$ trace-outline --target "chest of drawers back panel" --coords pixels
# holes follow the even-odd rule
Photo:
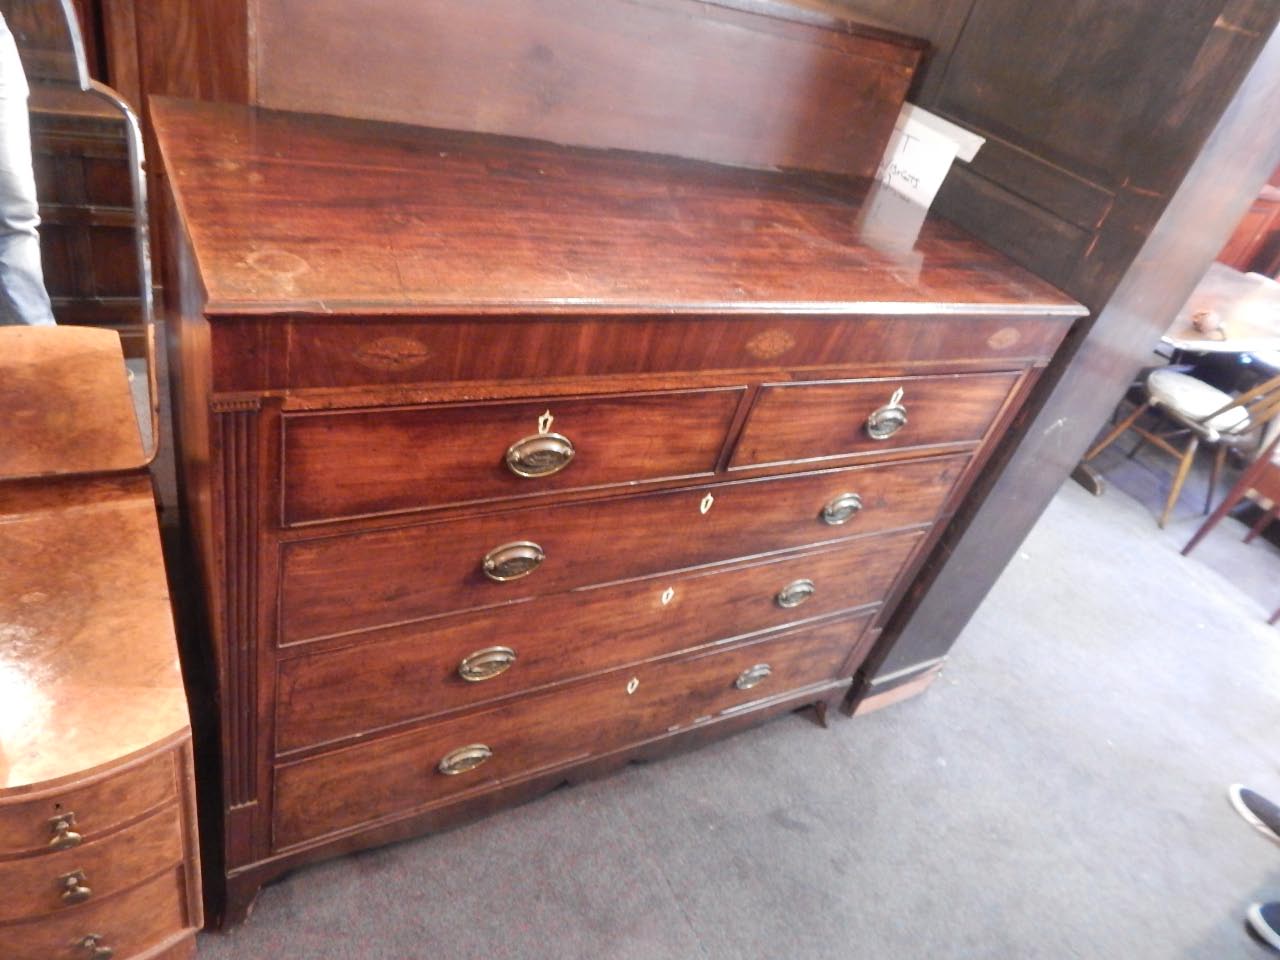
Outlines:
[[[200,565],[222,695],[223,843],[228,920],[242,916],[259,884],[295,864],[458,821],[612,764],[717,735],[799,705],[837,703],[944,520],[1080,308],[943,222],[929,219],[886,244],[884,198],[859,180],[739,170],[686,161],[232,107],[158,100],[153,113],[166,172],[173,243],[168,280],[185,507]]]

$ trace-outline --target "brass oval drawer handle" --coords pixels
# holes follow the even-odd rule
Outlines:
[[[440,773],[449,776],[455,776],[475,769],[492,757],[492,751],[486,744],[473,744],[460,747],[446,754],[439,762],[437,768]]]
[[[461,678],[469,682],[479,682],[493,678],[505,672],[515,663],[517,656],[513,649],[502,646],[493,646],[476,651],[462,659],[458,667],[458,673]]]
[[[75,823],[75,812],[67,812],[51,819],[49,823],[52,835],[47,846],[53,850],[60,850],[69,849],[79,845],[83,839],[82,835],[70,829]]]
[[[861,498],[858,494],[849,492],[839,495],[823,506],[821,513],[821,520],[828,525],[843,525],[851,519],[862,509],[863,505]]]
[[[567,437],[557,433],[546,433],[524,437],[511,445],[505,453],[505,464],[514,475],[526,478],[537,478],[553,475],[568,466],[575,456],[575,447]]]
[[[875,440],[889,439],[908,423],[906,407],[901,403],[905,391],[899,387],[894,393],[888,403],[872,412],[868,417],[865,425],[868,435]]]
[[[761,663],[753,666],[742,672],[735,681],[734,686],[740,690],[746,690],[754,688],[770,676],[772,672],[770,665]]]
[[[797,579],[783,587],[778,593],[775,598],[777,605],[783,608],[795,608],[808,600],[816,593],[816,587],[813,581],[809,579]]]
[[[58,878],[62,885],[61,900],[67,904],[78,904],[88,899],[92,894],[92,890],[87,884],[87,879],[82,869],[63,875]]]
[[[499,582],[514,580],[532,573],[545,559],[545,552],[538,544],[528,541],[519,541],[501,545],[490,551],[483,560],[483,571],[489,579]]]
[[[82,938],[76,945],[89,952],[85,955],[91,960],[110,960],[114,955],[114,949],[103,944],[104,935],[91,933]]]

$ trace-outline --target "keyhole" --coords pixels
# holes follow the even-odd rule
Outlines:
[[[663,592],[661,596],[661,602],[664,606],[669,604],[674,599],[675,593],[674,588],[668,587]]]
[[[538,424],[538,433],[544,435],[550,431],[554,418],[548,409],[544,414],[539,417]]]
[[[714,502],[714,498],[712,494],[708,492],[702,500],[700,504],[700,513],[703,515],[707,514],[711,508]]]
[[[634,677],[627,683],[626,690],[628,695],[634,694],[638,688],[639,684],[638,678]]]

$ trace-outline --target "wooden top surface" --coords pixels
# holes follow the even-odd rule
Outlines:
[[[115,331],[73,326],[37,327],[0,325],[0,407],[5,421],[0,436],[0,479],[139,468],[145,460],[135,409],[129,390],[120,337]]]
[[[622,312],[1057,313],[1069,318],[1085,311],[1064,295],[939,218],[928,217],[916,236],[913,208],[860,180],[748,170],[652,155],[562,147],[539,142],[218,104],[155,99],[152,114],[164,164],[204,282],[208,313],[295,313]]]
[[[0,792],[20,793],[122,759],[187,729],[188,718],[150,483],[145,473],[118,478],[0,485]]]

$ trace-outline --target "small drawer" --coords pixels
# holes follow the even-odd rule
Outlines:
[[[95,949],[113,951],[109,956],[125,960],[142,954],[192,925],[186,913],[186,891],[181,868],[172,868],[125,892],[43,919],[0,926],[0,956],[8,960],[91,960]]]
[[[496,785],[692,725],[701,720],[843,676],[871,617],[838,618],[736,646],[616,671],[571,687],[512,701],[484,711],[439,721],[418,729],[278,767],[275,774],[274,843],[277,850],[381,818],[428,806],[465,792]]]
[[[0,923],[66,911],[82,909],[161,871],[165,867],[178,864],[182,858],[182,838],[178,806],[173,806],[106,837],[52,854],[0,862],[0,890],[6,891],[0,898]]]
[[[540,687],[858,607],[880,601],[924,533],[918,531],[867,538],[805,555],[570,592],[476,612],[411,624],[363,635],[360,643],[335,651],[280,661],[276,721],[277,748],[282,752],[319,744],[529,691]]]
[[[508,499],[561,491],[713,474],[744,388],[732,388],[373,410],[287,414],[284,419],[284,520],[288,524],[398,512],[445,505]]]
[[[761,480],[748,480],[583,503],[524,509],[372,532],[294,541],[283,546],[282,641],[287,643],[413,620],[457,610],[485,607],[576,588],[701,566],[932,522],[968,460],[953,456],[891,465],[850,468]]]
[[[745,468],[777,463],[879,453],[884,451],[954,444],[975,445],[981,440],[1021,376],[1016,372],[774,384],[761,388],[730,461],[731,468]]]
[[[45,793],[33,798],[0,801],[0,858],[54,852],[88,843],[104,833],[163,804],[175,802],[177,785],[174,750],[165,751],[136,765],[55,793]]]

